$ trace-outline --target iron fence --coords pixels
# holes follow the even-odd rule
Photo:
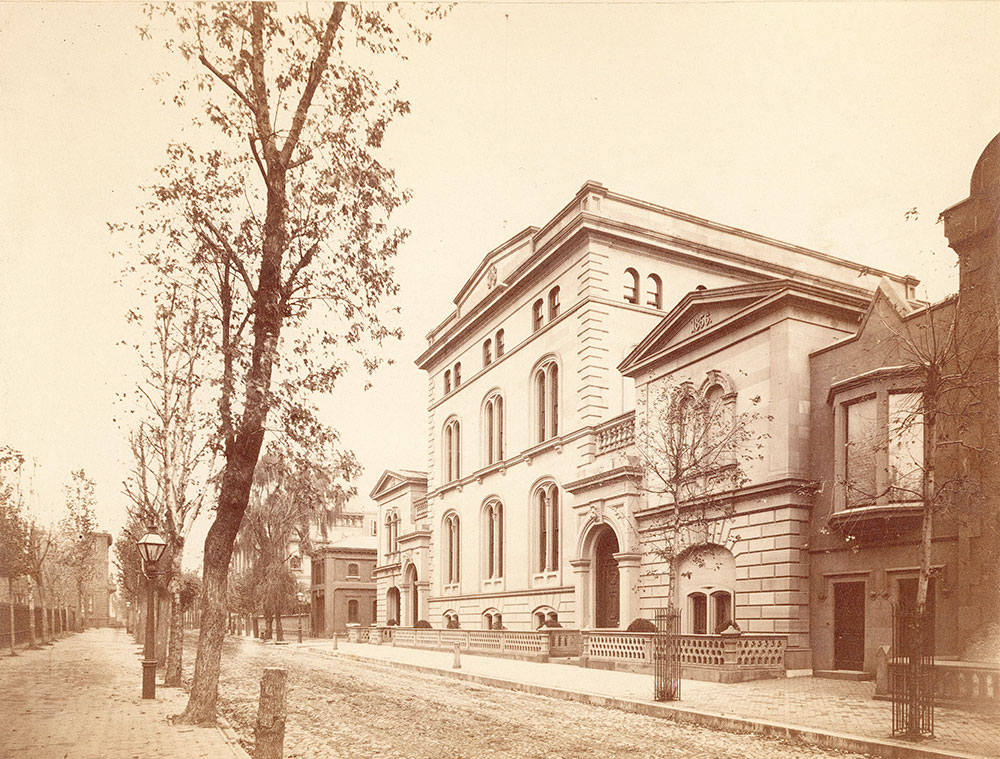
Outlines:
[[[890,690],[892,702],[892,736],[915,740],[934,736],[934,705],[935,689],[933,612],[917,612],[911,608],[893,606],[893,654],[890,664]]]
[[[680,615],[677,609],[655,609],[654,620],[656,629],[653,639],[654,699],[658,701],[676,700],[680,698],[681,674],[681,660],[679,643],[680,625]]]

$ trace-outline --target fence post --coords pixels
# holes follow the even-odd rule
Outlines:
[[[265,668],[262,675],[257,719],[255,729],[255,740],[254,759],[282,759],[286,712],[287,670],[279,668]]]
[[[891,648],[886,645],[880,645],[876,651],[875,660],[876,664],[875,689],[875,696],[882,696],[889,695],[890,691],[889,680],[889,672],[891,653]]]
[[[460,644],[456,642],[454,645],[454,658],[452,668],[455,669],[461,669],[461,649]]]
[[[332,650],[338,650],[338,636],[336,632],[334,632],[332,639]]]

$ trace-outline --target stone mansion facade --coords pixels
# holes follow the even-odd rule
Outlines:
[[[827,618],[810,611],[824,587],[811,578],[810,540],[816,495],[816,430],[827,392],[813,387],[814,354],[855,336],[878,291],[913,309],[917,281],[624,196],[590,181],[543,228],[529,227],[487,254],[458,293],[448,316],[429,332],[427,348],[415,361],[428,377],[428,471],[386,469],[370,495],[378,503],[377,621],[411,627],[421,619],[439,628],[531,630],[548,621],[579,630],[621,629],[671,602],[680,610],[683,633],[712,635],[732,620],[745,632],[786,635],[786,669],[834,668],[832,642],[814,643],[816,636],[836,637]],[[657,522],[668,506],[636,482],[635,435],[655,389],[672,378],[741,412],[760,402],[756,431],[767,441],[760,455],[745,463],[747,480],[732,496],[732,512],[716,524],[700,549],[677,557],[677,588],[669,588],[667,568],[657,548]],[[828,557],[829,572],[852,572]],[[850,668],[871,668],[867,657]]]

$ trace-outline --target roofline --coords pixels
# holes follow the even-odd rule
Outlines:
[[[624,376],[633,376],[648,368],[650,364],[660,361],[680,351],[686,351],[766,308],[773,308],[781,301],[791,297],[803,298],[817,304],[823,303],[846,310],[864,313],[866,298],[790,279],[771,281],[688,292],[682,299],[616,367]],[[654,354],[640,358],[684,313],[703,302],[721,302],[747,300],[753,299],[747,306],[738,310],[722,321]]]

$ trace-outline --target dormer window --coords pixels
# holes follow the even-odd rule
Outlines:
[[[639,274],[634,268],[627,268],[624,273],[624,300],[628,303],[637,305],[639,302]]]
[[[548,314],[550,322],[558,316],[560,311],[560,302],[559,298],[560,294],[560,289],[557,285],[549,291],[548,298]]]
[[[647,300],[646,305],[656,309],[662,309],[662,282],[658,275],[654,274],[650,274],[647,279]]]
[[[534,332],[539,330],[543,326],[544,318],[544,305],[542,299],[538,299],[533,305],[532,312],[532,331]]]

